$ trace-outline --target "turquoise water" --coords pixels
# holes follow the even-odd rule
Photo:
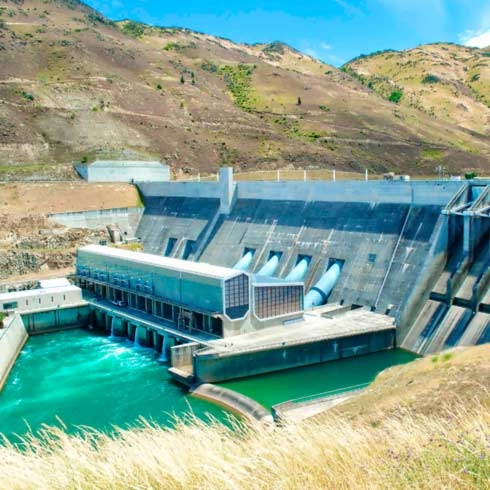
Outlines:
[[[209,415],[223,421],[229,416],[219,407],[189,396],[185,389],[173,383],[167,373],[168,364],[157,363],[158,356],[153,350],[136,347],[129,341],[118,342],[82,329],[30,338],[19,357],[0,396],[0,432],[12,440],[16,440],[15,434],[23,435],[30,429],[35,433],[43,424],[59,426],[62,422],[71,433],[81,426],[88,426],[109,432],[113,426],[123,427],[134,426],[141,417],[166,426],[173,425],[176,416],[182,416],[191,412],[201,418],[207,419]],[[299,368],[222,384],[252,397],[267,407],[282,401],[369,382],[384,368],[413,360],[414,355],[397,349],[352,359]]]
[[[170,381],[166,364],[160,364],[154,351],[136,347],[129,341],[117,342],[82,329],[31,337],[22,351],[0,395],[0,431],[10,439],[15,439],[14,434],[25,434],[29,427],[35,432],[44,424],[60,426],[59,419],[65,424],[70,432],[76,431],[76,426],[88,426],[107,431],[113,426],[124,427],[136,424],[140,416],[164,425],[171,425],[174,416],[192,412],[203,419],[209,414],[222,420],[225,414],[221,408],[189,396],[184,389]]]
[[[223,386],[239,392],[253,398],[267,408],[281,402],[327,392],[342,392],[351,387],[372,382],[378,373],[391,366],[409,362],[416,358],[416,355],[399,349],[372,354],[309,366],[222,383]]]

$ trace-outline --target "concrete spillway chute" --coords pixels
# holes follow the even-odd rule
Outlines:
[[[340,261],[336,261],[329,267],[327,271],[315,285],[310,290],[304,298],[304,308],[307,309],[322,305],[327,301],[328,297],[336,284],[340,275],[342,264]]]

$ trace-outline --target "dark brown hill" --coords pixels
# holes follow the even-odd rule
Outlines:
[[[129,21],[115,24],[76,0],[7,0],[0,8],[0,180],[8,176],[72,175],[71,162],[101,158],[149,157],[167,160],[175,172],[215,171],[220,165],[232,165],[238,170],[296,167],[311,167],[382,171],[433,175],[435,166],[443,164],[456,173],[472,170],[490,173],[490,143],[488,137],[431,116],[415,108],[389,102],[348,74],[300,53],[279,42],[263,45],[248,46],[182,29],[153,28]]]

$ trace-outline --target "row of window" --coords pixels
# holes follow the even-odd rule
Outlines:
[[[245,306],[249,304],[249,279],[247,275],[244,274],[226,281],[225,286],[225,308],[232,308],[241,306]]]
[[[303,291],[301,286],[268,286],[264,287],[257,287],[254,289],[255,301],[255,312],[258,317],[262,319],[275,317],[290,313],[301,311],[303,306],[302,303]]]

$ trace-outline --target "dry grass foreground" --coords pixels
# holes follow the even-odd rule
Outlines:
[[[26,441],[27,447],[22,451],[6,443],[0,450],[0,489],[7,489],[244,489],[454,489],[490,488],[490,395],[487,384],[473,391],[471,398],[464,398],[457,393],[465,393],[474,372],[481,367],[488,375],[490,363],[490,344],[444,354],[435,360],[431,358],[422,359],[410,364],[389,369],[376,383],[377,403],[369,408],[373,414],[377,410],[381,417],[374,422],[363,416],[353,418],[340,412],[327,414],[295,426],[291,425],[271,430],[252,426],[228,428],[218,423],[207,425],[198,421],[180,421],[174,430],[144,424],[138,429],[123,431],[113,438],[88,430],[83,436],[69,436],[61,431],[47,430],[42,440],[31,438]],[[435,410],[430,414],[419,413],[401,390],[396,402],[397,410],[393,410],[392,380],[406,376],[423,380],[428,376],[434,381],[418,388],[418,396],[430,398]],[[452,372],[452,397],[450,403],[437,403],[439,381],[443,386],[448,372]],[[384,407],[383,385],[389,408]]]

